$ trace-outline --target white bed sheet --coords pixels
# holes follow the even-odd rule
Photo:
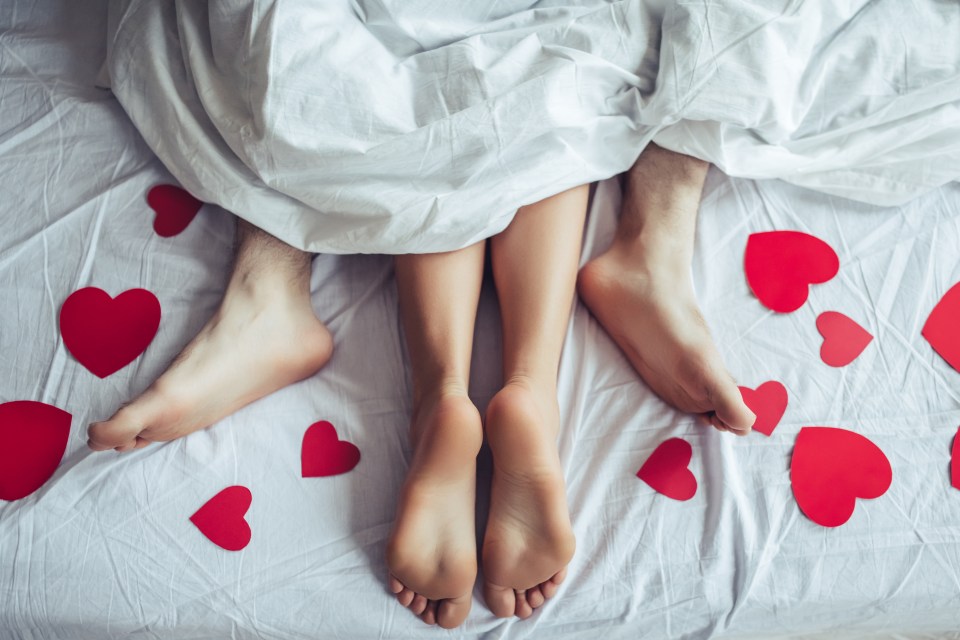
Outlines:
[[[450,633],[425,626],[395,603],[385,590],[383,548],[410,453],[405,437],[410,390],[390,258],[319,256],[313,265],[314,308],[333,333],[338,349],[326,369],[186,439],[127,454],[93,453],[85,448],[85,429],[146,387],[213,312],[225,284],[233,233],[232,217],[211,205],[177,238],[158,238],[143,196],[151,185],[171,180],[109,94],[93,87],[102,47],[103,17],[95,4],[0,4],[0,402],[39,399],[74,414],[64,461],[48,484],[24,500],[0,504],[0,638],[370,638],[375,637],[598,638],[960,637],[960,493],[949,487],[949,448],[960,421],[960,379],[919,336],[923,321],[941,295],[960,278],[960,184],[947,185],[897,208],[878,208],[776,182],[732,179],[712,170],[703,200],[693,277],[708,321],[733,375],[750,387],[770,378],[782,380],[792,396],[789,411],[773,436],[726,437],[666,407],[644,386],[583,306],[575,307],[559,375],[563,426],[560,444],[579,549],[561,593],[529,621],[495,620],[478,599],[465,627]],[[824,530],[801,515],[791,494],[788,471],[793,440],[802,425],[842,426],[866,434],[887,453],[895,479],[886,496],[859,504],[848,525]],[[164,315],[157,338],[136,362],[102,381],[80,366],[64,349],[57,326],[59,307],[71,291],[93,285],[113,293],[144,286],[160,298]],[[743,247],[750,232],[786,228],[811,231],[831,243],[842,258],[839,277],[815,289],[807,306],[785,317],[769,313],[749,294],[742,272]],[[186,519],[209,497],[231,483],[252,488],[252,542],[233,554],[211,545]],[[699,492],[686,504],[665,499],[633,476],[658,443],[673,435],[692,442]],[[307,425],[326,418],[363,451],[360,466],[343,477],[300,479],[299,444]],[[878,338],[854,364],[836,371],[819,362],[815,316],[831,308],[860,320]],[[471,392],[481,407],[496,389],[499,342],[495,300],[488,289],[482,303]],[[597,192],[585,240],[584,260],[602,250],[613,231],[618,195],[608,181]]]

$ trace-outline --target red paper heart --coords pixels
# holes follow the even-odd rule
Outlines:
[[[784,414],[788,403],[788,394],[786,388],[779,381],[768,381],[760,385],[756,390],[744,386],[739,387],[744,402],[756,416],[752,429],[769,437],[778,425]]]
[[[301,461],[302,477],[323,477],[343,474],[353,469],[358,463],[360,459],[360,451],[355,445],[347,441],[339,440],[336,430],[330,422],[320,421],[310,426],[304,434],[301,453]]]
[[[195,513],[190,517],[190,521],[213,543],[226,550],[237,551],[246,547],[251,538],[251,530],[244,517],[252,501],[252,494],[246,486],[234,485],[221,491],[209,500]]]
[[[691,499],[697,491],[697,479],[687,467],[692,457],[692,447],[688,442],[680,438],[671,438],[661,443],[639,469],[636,475],[659,493],[676,500],[685,501]]]
[[[177,235],[186,229],[204,203],[197,199],[180,187],[165,184],[156,186],[150,189],[147,196],[147,201],[150,207],[155,211],[154,228],[155,232],[162,237],[171,237]]]
[[[142,353],[150,343],[158,330],[161,314],[160,303],[152,293],[144,289],[130,289],[113,298],[101,289],[88,287],[72,293],[63,304],[60,314],[60,330],[66,347],[81,364],[100,378],[105,378],[130,363]]]
[[[32,401],[14,401],[0,404],[0,500],[18,500],[34,492],[52,476],[59,464],[65,451],[72,420],[72,414],[50,405]]]
[[[811,520],[825,527],[835,527],[846,523],[853,514],[857,498],[872,499],[884,494],[892,482],[892,469],[884,453],[867,438],[851,431],[829,427],[803,427],[797,438],[791,462],[791,481],[794,495],[800,508]]]
[[[856,322],[840,312],[828,311],[819,315],[816,321],[816,326],[823,338],[820,354],[822,361],[831,367],[842,367],[848,365],[860,355],[873,339],[872,335]]]
[[[773,231],[751,234],[747,243],[745,255],[745,271],[750,288],[763,305],[774,311],[785,313],[797,310],[806,302],[809,294],[809,285],[827,282],[839,272],[839,260],[837,254],[827,243],[811,235],[795,231]]]
[[[951,484],[955,489],[960,489],[960,428],[955,436],[952,448],[951,465]]]
[[[947,291],[947,292],[934,308],[927,320],[922,330],[922,335],[939,355],[955,370],[960,371],[960,282]]]

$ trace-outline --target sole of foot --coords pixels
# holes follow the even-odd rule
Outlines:
[[[527,383],[509,383],[493,397],[487,408],[485,429],[494,462],[489,515],[482,548],[483,590],[486,604],[497,617],[517,616],[525,619],[555,594],[566,575],[566,566],[574,555],[575,541],[570,521],[562,472],[557,447],[559,416],[555,390],[548,384],[540,391]]]
[[[388,542],[386,556],[390,573],[388,586],[401,605],[408,608],[425,622],[449,629],[461,625],[471,610],[473,588],[477,574],[477,557],[475,525],[476,460],[482,441],[482,426],[479,412],[464,393],[425,400],[415,411],[411,428],[414,455],[400,495],[394,526]]]
[[[642,252],[616,244],[583,267],[578,275],[578,290],[580,297],[650,388],[669,404],[682,411],[701,415],[718,429],[741,435],[748,434],[756,417],[744,403],[734,380],[725,367],[696,301],[688,273],[674,265],[647,265],[642,262]]]

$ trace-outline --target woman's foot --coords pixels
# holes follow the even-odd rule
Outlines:
[[[683,411],[705,415],[715,427],[742,435],[748,434],[756,417],[743,402],[736,384],[724,365],[697,304],[690,279],[689,268],[682,260],[657,260],[654,256],[665,253],[617,239],[609,250],[583,267],[578,276],[578,290],[581,298],[648,385],[665,401]]]
[[[466,618],[471,608],[473,589],[477,574],[477,560],[475,523],[476,463],[483,437],[481,420],[478,412],[463,390],[440,390],[436,396],[422,400],[414,411],[410,434],[415,453],[400,495],[395,523],[387,547],[387,562],[390,570],[389,587],[399,602],[429,624],[437,624],[447,629],[459,626]]]
[[[330,359],[333,345],[330,333],[313,313],[309,291],[309,256],[246,224],[241,229],[237,264],[221,305],[213,317],[152,386],[106,421],[89,425],[88,446],[97,451],[112,449],[124,451],[142,447],[154,441],[169,441],[207,427],[244,406],[283,387],[312,375]]]
[[[517,616],[527,618],[548,599],[554,596],[566,573],[566,566],[573,556],[575,545],[566,499],[565,487],[557,447],[559,416],[555,387],[551,385],[536,386],[526,379],[507,382],[488,404],[485,428],[494,463],[489,517],[483,543],[484,598],[491,611],[499,617]]]

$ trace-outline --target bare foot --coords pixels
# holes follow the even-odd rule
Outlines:
[[[235,275],[218,311],[157,381],[141,395],[106,421],[90,425],[88,446],[97,451],[112,449],[124,451],[142,447],[154,441],[170,441],[206,427],[246,405],[294,382],[312,375],[328,361],[332,352],[332,341],[328,329],[315,317],[308,294],[284,278],[269,278],[253,283]]]
[[[661,398],[682,411],[705,415],[715,427],[741,435],[748,434],[756,417],[744,403],[735,382],[726,369],[696,302],[687,265],[681,260],[656,262],[650,256],[657,253],[617,239],[607,252],[585,265],[578,275],[578,290],[581,298],[645,381]]]
[[[507,383],[489,403],[486,415],[486,433],[494,463],[489,517],[482,549],[485,601],[493,613],[500,617],[516,616],[526,618],[555,594],[566,573],[566,566],[573,556],[575,545],[566,499],[565,488],[556,442],[559,428],[559,412],[554,385],[537,388],[528,380],[514,380]]]
[[[414,456],[400,496],[394,527],[387,545],[387,561],[390,571],[389,586],[399,602],[429,624],[436,624],[447,629],[459,626],[466,618],[471,608],[473,587],[477,577],[477,560],[475,524],[476,461],[482,442],[482,428],[479,412],[462,390],[455,392],[440,391],[436,397],[423,400],[414,412],[411,429]]]

